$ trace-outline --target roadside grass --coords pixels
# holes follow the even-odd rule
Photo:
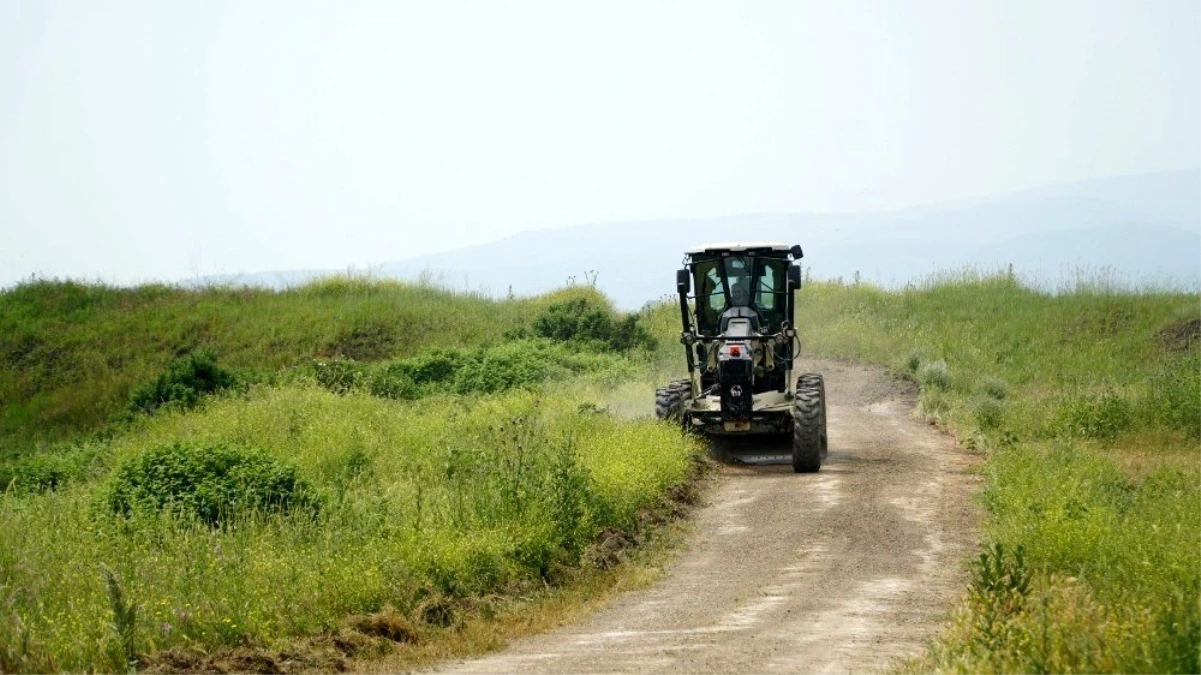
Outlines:
[[[222,528],[167,512],[138,512],[122,518],[102,509],[105,480],[73,484],[62,490],[0,497],[0,608],[0,642],[7,646],[5,670],[124,670],[126,649],[100,571],[111,568],[127,599],[140,609],[129,652],[147,656],[170,648],[196,646],[271,646],[337,628],[347,617],[392,608],[418,627],[452,625],[465,601],[554,582],[578,566],[603,532],[636,532],[640,514],[656,507],[671,488],[689,481],[700,447],[674,430],[649,420],[618,420],[566,387],[553,395],[525,390],[471,400],[452,396],[402,403],[364,394],[336,395],[314,386],[260,387],[246,394],[215,399],[196,411],[166,413],[111,441],[101,463],[113,468],[142,452],[171,443],[245,445],[289,463],[321,493],[325,505],[317,517],[302,518],[248,512]]]
[[[1178,336],[1201,316],[1201,296],[1153,289],[1137,293],[1115,291],[1098,282],[1052,294],[1025,287],[1006,275],[966,272],[941,276],[892,293],[866,284],[812,282],[798,293],[798,325],[807,352],[883,364],[919,383],[921,414],[952,431],[969,450],[985,455],[986,486],[981,497],[988,516],[983,560],[976,561],[966,597],[947,629],[923,658],[906,666],[916,672],[1198,672],[1201,668],[1201,383],[1201,340]]]
[[[627,564],[692,498],[702,450],[696,441],[650,419],[648,368],[656,353],[636,318],[615,314],[609,301],[590,287],[571,287],[533,298],[496,301],[422,285],[337,277],[279,293],[242,289],[109,288],[64,282],[34,282],[0,294],[5,332],[0,357],[17,368],[0,370],[4,420],[0,466],[0,671],[255,670],[286,661],[292,669],[329,670],[394,654],[404,663],[484,648],[523,630],[515,611],[538,609],[525,627],[561,617],[649,574],[650,568]]]

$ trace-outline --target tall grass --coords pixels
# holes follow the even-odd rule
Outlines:
[[[591,326],[610,327],[609,337],[636,333],[636,319],[617,316],[608,300],[589,288],[569,288],[533,298],[498,301],[422,285],[335,277],[283,292],[249,289],[110,288],[63,282],[34,282],[0,294],[0,361],[0,412],[0,484],[0,671],[124,670],[149,663],[173,648],[247,647],[288,651],[299,641],[385,626],[389,639],[413,639],[457,622],[460,613],[483,616],[492,597],[512,598],[563,580],[589,564],[611,565],[615,549],[601,543],[626,541],[691,478],[700,449],[696,442],[623,406],[623,395],[651,399],[650,388],[636,381],[651,357],[616,342],[523,338],[558,306],[586,307]]]
[[[674,430],[649,420],[623,421],[597,411],[596,400],[576,387],[555,393],[523,391],[472,399],[450,396],[405,403],[358,393],[339,396],[315,386],[262,387],[211,402],[198,411],[165,413],[109,443],[101,463],[112,468],[146,451],[172,443],[248,445],[289,463],[322,495],[325,504],[316,518],[247,513],[231,525],[216,527],[166,511],[114,516],[103,509],[106,481],[80,482],[58,491],[0,496],[0,644],[25,646],[4,667],[19,670],[114,670],[124,667],[121,633],[116,630],[102,569],[112,569],[128,601],[139,608],[133,653],[146,654],[178,645],[264,645],[337,627],[350,614],[375,612],[386,606],[421,619],[432,602],[439,606],[432,622],[452,622],[457,599],[476,598],[532,582],[543,582],[578,564],[583,551],[600,531],[636,529],[640,510],[653,507],[668,487],[685,482],[698,447]]]
[[[1197,672],[1201,663],[1201,341],[1175,342],[1164,337],[1201,315],[1201,299],[1195,294],[1148,290],[1136,293],[1115,291],[1111,285],[1086,283],[1052,294],[1024,287],[1009,276],[968,273],[944,276],[891,293],[866,284],[813,282],[798,293],[798,323],[806,351],[879,363],[919,382],[923,414],[951,429],[970,450],[984,454],[987,483],[981,496],[988,513],[986,552],[999,543],[1007,564],[1032,580],[1019,594],[986,583],[979,564],[972,590],[952,625],[916,669],[969,672]]]

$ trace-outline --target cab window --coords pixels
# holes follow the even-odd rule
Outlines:
[[[717,332],[720,316],[727,306],[726,296],[721,277],[720,262],[715,260],[696,263],[694,270],[696,285],[696,310],[698,326],[702,332],[711,334]]]
[[[761,274],[758,280],[758,285],[756,297],[756,308],[770,310],[775,309],[776,305],[777,290],[777,271],[774,265],[765,262]]]

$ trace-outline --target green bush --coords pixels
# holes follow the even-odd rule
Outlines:
[[[75,468],[68,458],[61,455],[46,454],[26,457],[0,466],[0,491],[12,489],[18,492],[39,492],[54,489],[68,482],[76,476]]]
[[[639,317],[633,313],[618,320],[609,308],[592,299],[585,297],[576,297],[551,304],[535,319],[533,326],[535,335],[554,340],[596,343],[616,351],[626,351],[637,348],[653,350],[657,344],[647,329],[639,323]]]
[[[380,320],[362,323],[345,330],[325,346],[324,353],[355,360],[377,360],[392,355],[399,341],[393,326]]]
[[[298,476],[295,467],[283,463],[260,451],[231,445],[189,445],[176,443],[146,450],[128,459],[116,470],[103,495],[105,506],[114,514],[125,515],[140,511],[168,511],[184,517],[195,517],[209,525],[220,525],[234,518],[254,512],[267,513],[284,513],[296,510],[314,512],[321,502],[309,484]]]
[[[985,546],[971,566],[972,575],[968,590],[968,602],[972,605],[976,631],[985,649],[1001,649],[1009,639],[1008,629],[1010,620],[1024,609],[1025,601],[1030,589],[1031,572],[1026,564],[1023,547],[1019,544],[1010,556],[1002,543],[996,542],[991,548]]]
[[[1060,403],[1058,415],[1061,432],[1067,436],[1111,440],[1130,429],[1135,421],[1131,405],[1125,397],[1115,391],[1107,391],[1097,396],[1081,396],[1066,398]]]
[[[1158,425],[1184,432],[1194,439],[1201,439],[1201,362],[1195,350],[1192,355],[1162,372],[1151,376],[1149,383],[1149,395],[1143,402],[1142,419],[1149,425]]]
[[[992,430],[1001,426],[1005,410],[1005,405],[1002,401],[990,396],[982,396],[974,399],[971,403],[977,425],[983,430]]]
[[[412,400],[434,393],[440,388],[445,389],[455,378],[458,373],[474,361],[478,361],[481,350],[469,350],[436,348],[411,358],[394,361],[375,370],[368,379],[368,389],[374,395],[392,399]]]
[[[366,371],[365,367],[350,359],[340,358],[326,360],[314,359],[312,363],[313,371],[317,382],[326,389],[334,393],[341,394],[347,393],[356,388],[366,379]]]
[[[464,394],[480,393],[488,394],[531,385],[550,379],[555,375],[565,375],[568,369],[562,358],[563,354],[545,343],[524,341],[510,343],[482,352],[474,365],[457,371],[454,380],[454,388],[457,393]]]
[[[95,476],[99,470],[99,461],[104,455],[104,445],[96,443],[82,443],[72,446],[55,448],[50,451],[0,463],[0,493],[10,489],[17,493],[34,493],[57,489],[71,482]]]
[[[922,364],[918,372],[918,381],[923,389],[935,389],[943,391],[948,390],[951,384],[951,376],[949,368],[945,360],[940,359],[936,361]]]
[[[165,371],[154,381],[136,389],[130,398],[129,409],[135,412],[151,413],[165,405],[172,404],[187,408],[194,406],[201,397],[235,385],[238,379],[232,373],[218,366],[211,350],[200,350],[172,362]]]
[[[412,400],[439,393],[492,394],[518,388],[525,388],[578,374],[604,371],[619,374],[629,374],[631,366],[628,362],[612,354],[598,353],[570,345],[556,343],[545,339],[522,339],[505,342],[489,348],[465,349],[438,348],[411,358],[398,360],[369,369],[359,366],[352,376],[326,378],[339,385],[328,384],[319,376],[318,381],[335,393],[344,393],[361,384],[373,395],[391,399]]]
[[[912,350],[908,356],[905,363],[907,370],[911,373],[916,375],[917,372],[922,363],[923,356],[920,350]]]
[[[979,383],[979,387],[982,393],[993,399],[1000,401],[1005,399],[1008,394],[1008,388],[1005,382],[999,378],[989,376],[983,378]]]

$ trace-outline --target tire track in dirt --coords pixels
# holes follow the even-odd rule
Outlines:
[[[719,481],[695,516],[695,533],[663,579],[647,589],[626,594],[584,620],[510,645],[507,649],[479,659],[447,664],[446,672],[578,673],[725,672],[866,672],[887,668],[892,659],[918,653],[937,629],[964,582],[963,561],[975,547],[977,515],[970,499],[979,481],[972,468],[976,460],[957,447],[952,439],[911,416],[916,397],[912,385],[893,379],[881,369],[829,361],[806,361],[802,368],[824,373],[827,387],[830,455],[819,474],[797,475],[787,465],[722,467]],[[730,449],[735,456],[787,452],[788,447],[754,442]]]

